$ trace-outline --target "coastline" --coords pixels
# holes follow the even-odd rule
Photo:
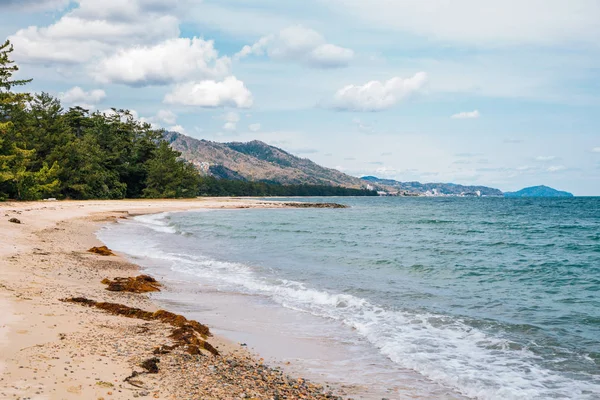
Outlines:
[[[154,398],[268,398],[253,381],[252,374],[257,372],[278,379],[277,371],[262,366],[262,360],[221,337],[210,337],[208,341],[223,354],[220,361],[247,367],[248,377],[233,370],[234,382],[215,385],[216,381],[223,382],[223,375],[215,372],[221,367],[207,355],[201,355],[199,360],[176,350],[172,356],[164,357],[160,374],[144,375],[142,388],[122,381],[136,370],[140,371],[139,363],[151,357],[153,349],[164,342],[171,332],[167,325],[156,321],[145,321],[112,315],[96,309],[59,301],[64,298],[79,297],[122,304],[153,312],[159,309],[146,295],[106,291],[101,279],[136,276],[140,268],[119,255],[108,257],[88,253],[86,249],[103,244],[94,235],[100,225],[131,215],[200,209],[282,208],[295,205],[251,199],[220,198],[216,199],[169,200],[62,201],[58,202],[0,203],[1,224],[0,243],[0,398],[60,399],[83,398],[97,399],[104,398],[124,399],[147,396]],[[317,393],[319,388],[301,379],[291,385]],[[19,218],[20,224],[7,222],[11,218]]]

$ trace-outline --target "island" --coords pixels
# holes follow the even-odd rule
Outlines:
[[[515,192],[505,192],[503,197],[573,197],[572,193],[557,190],[543,185],[539,185],[541,186],[528,187]]]

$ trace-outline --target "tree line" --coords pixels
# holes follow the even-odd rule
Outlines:
[[[309,185],[305,184],[297,185],[284,185],[262,182],[254,182],[238,180],[218,179],[214,177],[200,177],[199,194],[206,196],[241,196],[264,197],[270,196],[281,197],[324,196],[377,196],[377,192],[370,190],[348,188],[335,186],[315,185]]]
[[[153,129],[151,125],[136,120],[129,111],[113,109],[109,112],[92,112],[80,107],[72,107],[65,111],[58,99],[46,93],[32,94],[13,91],[31,81],[12,79],[19,67],[9,58],[14,47],[7,41],[0,45],[0,199],[35,200],[53,197],[63,199],[180,198],[202,195],[221,196],[292,196],[315,195],[358,195],[365,191],[323,186],[285,186],[253,182],[218,180],[211,177],[202,177],[193,165],[180,159],[180,153],[172,149],[162,136],[162,130]]]

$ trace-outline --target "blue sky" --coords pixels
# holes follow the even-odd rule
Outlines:
[[[62,98],[64,106],[81,105],[94,109],[125,108],[152,124],[204,139],[223,141],[262,140],[292,153],[356,176],[375,175],[383,178],[490,185],[506,191],[542,183],[580,195],[600,195],[600,2],[593,0],[503,0],[317,0],[289,1],[255,0],[76,0],[0,0],[0,34],[13,42],[21,76],[35,78],[29,90],[50,92]]]

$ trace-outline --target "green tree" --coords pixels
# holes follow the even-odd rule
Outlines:
[[[176,159],[182,154],[173,150],[166,141],[161,140],[152,158],[146,162],[147,174],[146,188],[143,190],[144,197],[151,198],[195,197],[197,193],[199,181],[197,172],[192,166]]]
[[[32,80],[14,80],[12,77],[19,69],[10,58],[10,53],[14,50],[12,45],[7,39],[0,47],[0,199],[10,195],[10,185],[14,183],[15,175],[15,163],[24,158],[28,153],[20,151],[14,142],[16,130],[12,118],[12,113],[16,108],[23,107],[29,95],[22,93],[14,93],[10,90],[16,86],[21,86],[26,84]]]

